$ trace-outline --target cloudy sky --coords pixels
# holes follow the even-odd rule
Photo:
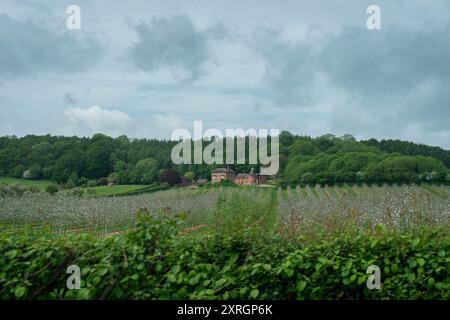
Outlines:
[[[383,1],[347,0],[236,0],[146,0],[112,1],[50,0],[46,1],[18,0],[2,0],[0,10],[0,135],[51,134],[89,136],[98,131],[114,136],[125,134],[134,137],[170,138],[171,132],[178,127],[192,130],[194,120],[203,120],[205,128],[259,128],[287,130],[295,133],[316,136],[328,133],[339,135],[349,133],[358,138],[397,138],[450,148],[450,2],[446,0]],[[81,8],[81,30],[68,30],[66,26],[66,8],[73,3]],[[375,3],[381,8],[382,30],[368,30],[366,8]]]

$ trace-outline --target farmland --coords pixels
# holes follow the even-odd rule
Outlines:
[[[50,184],[51,184],[51,181],[45,180],[33,180],[16,178],[8,177],[0,177],[0,184],[17,185],[22,185],[28,187],[33,187],[37,188],[42,191]]]
[[[279,188],[278,197],[280,203],[279,214],[284,224],[290,228],[299,228],[298,232],[303,234],[319,226],[334,229],[348,226],[352,224],[356,227],[366,229],[381,223],[391,230],[401,231],[426,225],[437,226],[448,225],[450,215],[450,188],[446,186],[386,186],[380,187],[376,186],[370,187],[365,185],[360,187],[336,187],[314,188],[310,187],[293,189],[289,187],[283,191]]]
[[[84,197],[62,192],[52,195],[45,193],[26,193],[21,196],[0,198],[1,238],[0,283],[4,288],[0,293],[3,298],[27,298],[188,299],[347,299],[374,299],[449,298],[449,262],[450,188],[446,186],[354,186],[258,188],[247,187],[179,188],[136,195],[116,197]],[[68,262],[83,266],[82,289],[73,291],[65,289],[65,272],[57,267]],[[373,293],[365,287],[367,265],[378,264],[383,269],[384,289]],[[56,272],[58,280],[49,285],[44,283]],[[26,274],[37,274],[33,279]],[[33,291],[37,285],[41,291]]]
[[[147,187],[148,186],[142,185],[115,185],[111,186],[101,186],[86,188],[87,193],[96,195],[101,196],[118,195],[131,192],[137,191]]]
[[[99,186],[83,188],[83,191],[90,195],[105,196],[119,195],[136,191],[150,187],[147,185],[114,185],[110,186]],[[47,180],[34,180],[17,178],[5,177],[0,177],[0,184],[11,186],[21,186],[33,188],[36,188],[41,191],[45,190],[47,186],[54,184],[54,182]]]
[[[99,190],[96,197],[87,197],[74,196],[68,192],[62,192],[52,195],[45,193],[27,193],[20,197],[0,197],[0,219],[4,225],[19,227],[25,225],[45,225],[59,230],[68,229],[99,228],[128,227],[133,225],[136,212],[142,208],[153,212],[164,210],[174,215],[182,213],[186,215],[185,223],[189,226],[203,223],[220,210],[228,211],[223,220],[233,216],[233,211],[243,211],[239,207],[242,201],[232,201],[239,195],[250,198],[254,207],[261,209],[261,203],[270,206],[265,198],[270,198],[275,189],[235,187],[203,188],[191,189],[179,188],[147,194],[118,197],[104,197],[108,195],[139,190],[145,186],[114,186],[91,188]],[[300,187],[283,189],[278,188],[275,198],[271,200],[277,207],[275,221],[281,226],[288,225],[292,228],[296,220],[301,228],[320,224],[320,219],[329,223],[331,219],[348,223],[353,222],[365,228],[381,223],[393,229],[399,229],[424,224],[441,225],[448,222],[450,215],[450,187],[426,185],[418,186],[352,186],[345,185],[341,187]],[[256,212],[253,216],[247,214],[247,220],[251,217],[258,221],[261,213]]]

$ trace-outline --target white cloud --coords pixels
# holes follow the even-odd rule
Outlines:
[[[134,121],[125,113],[121,111],[113,109],[102,108],[99,106],[95,105],[88,108],[69,108],[65,110],[64,114],[68,122],[68,124],[64,130],[68,133],[77,134],[81,133],[86,134],[87,132],[91,134],[96,133],[103,133],[115,136],[120,135],[129,130],[132,126]]]

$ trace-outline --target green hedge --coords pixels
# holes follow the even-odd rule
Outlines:
[[[170,187],[166,185],[149,185],[151,186],[141,188],[137,190],[129,191],[118,194],[107,195],[106,197],[116,197],[127,196],[143,194],[147,193],[151,193],[170,189]]]
[[[312,242],[308,244],[297,240],[287,241],[276,234],[256,238],[249,234],[227,236],[213,235],[200,239],[180,236],[181,221],[165,216],[142,215],[135,229],[127,234],[104,238],[97,238],[90,234],[68,235],[2,233],[0,237],[0,299],[446,299],[450,298],[449,235],[441,230],[426,230],[409,234],[393,234],[382,231],[370,235],[354,234],[343,234],[333,240]],[[381,268],[382,290],[370,290],[366,289],[367,267],[374,264]],[[67,275],[66,268],[73,263],[81,268],[81,289],[69,290],[66,286]]]

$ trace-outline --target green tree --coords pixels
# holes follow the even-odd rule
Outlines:
[[[30,168],[31,174],[31,179],[37,180],[42,178],[43,171],[41,165],[37,164],[35,164]]]
[[[114,171],[118,172],[121,171],[125,170],[126,169],[126,165],[125,161],[120,160],[118,161],[114,164]]]
[[[131,174],[133,183],[137,183],[150,184],[156,181],[158,177],[157,178],[158,168],[159,170],[158,164],[156,160],[152,158],[148,158],[138,161],[134,169]]]
[[[189,171],[184,174],[185,177],[190,179],[193,180],[195,179],[195,172],[193,171]]]
[[[23,173],[27,170],[26,169],[25,166],[21,165],[17,165],[13,170],[12,169],[11,176],[17,178],[22,178]]]
[[[86,152],[86,176],[90,178],[98,178],[106,176],[111,172],[111,165],[109,160],[112,149],[106,144],[101,141],[89,147]]]
[[[74,152],[70,152],[63,155],[57,159],[54,165],[53,172],[53,180],[59,183],[65,183],[73,172],[79,172],[80,164],[81,160],[79,155]]]
[[[79,186],[80,184],[78,176],[76,172],[73,172],[69,177],[67,183],[73,186]]]

